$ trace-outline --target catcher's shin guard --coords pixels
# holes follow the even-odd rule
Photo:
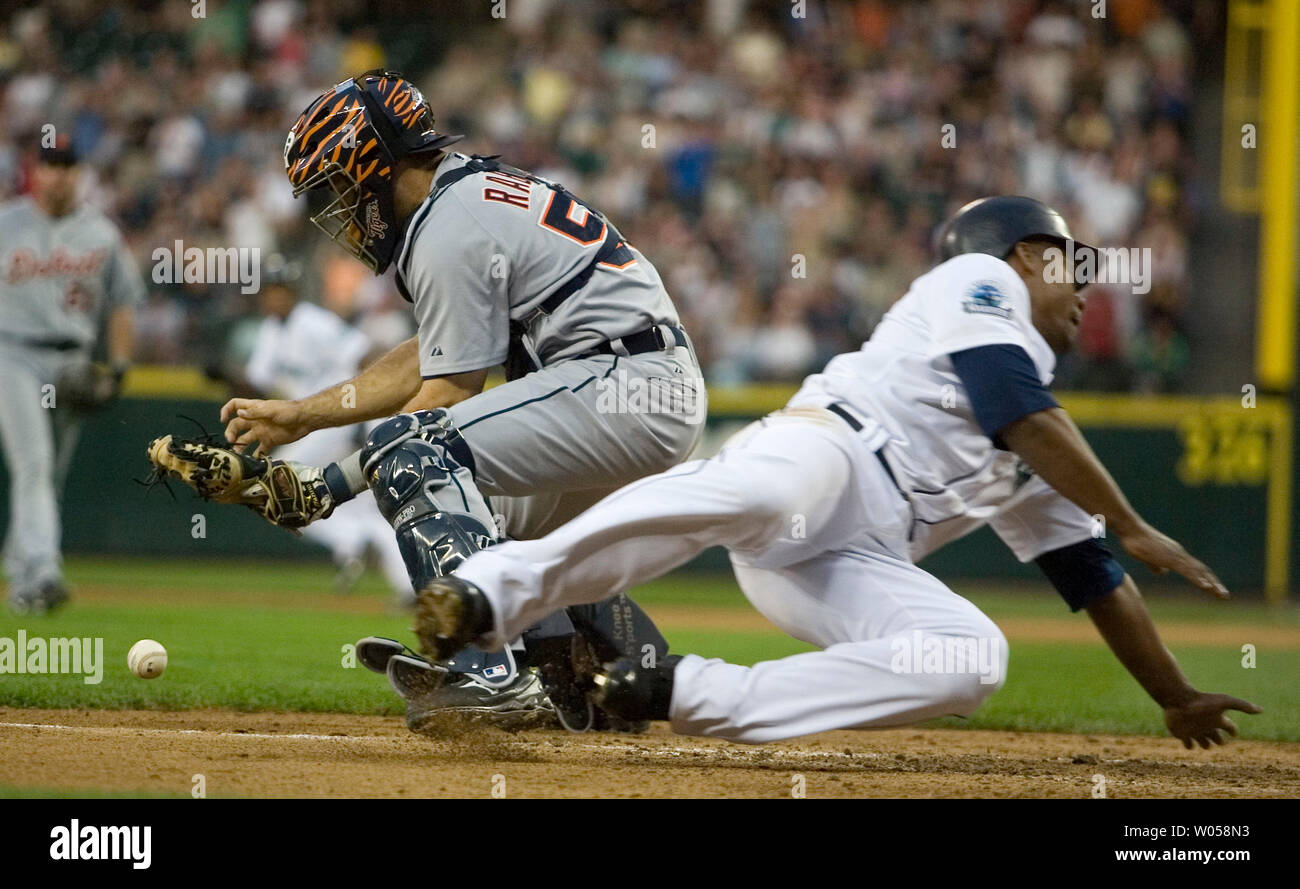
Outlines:
[[[417,589],[432,579],[451,573],[468,555],[497,541],[497,528],[485,498],[476,487],[471,469],[455,456],[441,427],[421,424],[421,415],[402,414],[385,421],[372,431],[360,455],[364,473],[380,511],[395,529],[410,576]],[[435,412],[420,412],[431,417]]]
[[[567,613],[577,628],[591,643],[597,656],[603,661],[611,661],[621,657],[640,659],[646,657],[662,660],[668,653],[668,642],[649,616],[624,592],[596,603],[568,607]]]
[[[498,541],[498,529],[485,499],[473,481],[472,454],[442,410],[398,415],[375,427],[360,454],[363,471],[382,514],[394,528],[402,555],[415,590],[420,590],[436,578],[448,575],[473,553]],[[491,686],[503,686],[514,680],[519,669],[509,648],[493,653],[469,646],[445,663],[454,672],[472,674]]]

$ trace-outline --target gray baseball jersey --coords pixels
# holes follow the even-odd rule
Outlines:
[[[427,378],[493,367],[505,361],[510,344],[510,322],[528,324],[525,344],[543,367],[587,352],[601,343],[663,323],[678,324],[678,316],[654,266],[628,244],[597,213],[554,184],[500,171],[477,171],[439,188],[438,179],[472,161],[467,155],[449,154],[437,169],[431,193],[410,219],[406,240],[397,262],[397,274],[414,306],[421,352],[421,374]],[[549,315],[536,311],[546,300],[594,264],[594,268],[579,295],[564,300]]]
[[[27,197],[0,205],[0,298],[0,329],[10,338],[40,341],[74,341],[87,348],[95,343],[104,315],[115,306],[137,304],[144,297],[144,284],[117,228],[98,211],[84,206],[60,218],[51,218]]]
[[[11,518],[4,547],[4,566],[12,598],[61,580],[58,492],[76,444],[77,415],[47,408],[43,387],[56,382],[67,366],[86,359],[97,338],[106,312],[115,306],[135,304],[143,297],[143,283],[116,227],[94,209],[81,208],[59,218],[50,217],[26,197],[0,205],[0,379],[6,396],[0,400],[0,440],[10,477]]]

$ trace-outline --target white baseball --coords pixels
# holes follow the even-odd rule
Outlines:
[[[143,639],[134,644],[128,652],[127,664],[132,673],[141,679],[152,679],[161,676],[167,667],[168,657],[166,649],[156,640],[148,639]]]

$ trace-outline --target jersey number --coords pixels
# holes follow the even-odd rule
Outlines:
[[[585,247],[602,240],[606,233],[606,225],[600,217],[567,190],[552,188],[550,198],[540,221],[541,226],[574,241]],[[624,241],[620,241],[612,253],[602,264],[621,268],[633,261],[634,256]]]
[[[63,297],[63,307],[66,311],[88,313],[93,309],[94,295],[75,280],[68,284]]]
[[[541,219],[542,226],[575,241],[584,246],[588,246],[602,239],[605,234],[605,222],[567,191],[552,189],[551,196]]]

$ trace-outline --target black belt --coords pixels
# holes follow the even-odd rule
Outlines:
[[[841,417],[855,432],[860,432],[863,428],[861,423],[838,403],[833,403],[828,405],[827,409]]]
[[[30,338],[7,333],[0,333],[0,340],[37,348],[49,349],[57,351],[69,351],[83,347],[83,343],[74,339],[62,339]]]
[[[673,325],[656,325],[642,331],[606,342],[579,357],[589,357],[596,354],[617,355],[634,355],[665,350],[688,345],[686,334],[683,328]],[[664,332],[665,328],[671,333],[672,340],[671,344],[667,339]],[[615,344],[620,345],[623,351],[619,351]]]
[[[839,403],[833,403],[827,406],[827,410],[842,418],[855,433],[863,430],[863,424]],[[873,453],[881,464],[889,478],[899,492],[903,494],[903,491],[883,454],[883,445]]]

